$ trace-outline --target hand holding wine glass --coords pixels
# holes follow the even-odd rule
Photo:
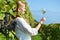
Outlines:
[[[46,21],[46,18],[44,17],[42,17],[40,21],[41,24],[45,23],[43,22]]]
[[[41,24],[45,23],[43,22],[47,20],[46,19],[44,16],[46,12],[46,10],[44,8],[42,11],[43,16],[41,20],[40,21]]]

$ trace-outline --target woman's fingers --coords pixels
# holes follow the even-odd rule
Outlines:
[[[40,20],[41,25],[42,23],[43,25],[44,21],[46,21],[46,18],[45,17],[41,17],[43,18]]]

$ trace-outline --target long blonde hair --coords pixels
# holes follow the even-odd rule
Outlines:
[[[17,12],[16,17],[22,17],[22,14],[21,16],[22,13],[18,13],[19,4],[20,6],[22,6],[18,3],[21,2],[24,4],[27,2],[19,1],[17,3]],[[26,22],[29,23],[29,21],[25,18],[23,17]]]

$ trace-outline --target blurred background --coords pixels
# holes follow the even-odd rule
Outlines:
[[[41,28],[39,30],[37,35],[36,36],[32,36],[32,40],[60,40],[60,0],[0,0],[0,40],[18,40],[18,39],[15,34],[14,28],[9,28],[11,27],[7,28],[8,26],[7,27],[4,25],[8,24],[8,23],[12,18],[10,17],[16,17],[16,13],[17,14],[15,10],[15,9],[17,6],[16,2],[19,1],[23,1],[24,2],[26,6],[26,10],[24,15],[21,15],[22,17],[26,19],[31,26],[32,28],[36,27],[36,26],[39,22],[42,17],[46,17],[46,20],[44,24],[42,24]],[[7,20],[6,24],[4,24],[4,22],[2,21]],[[13,26],[12,25],[12,27],[13,27]]]

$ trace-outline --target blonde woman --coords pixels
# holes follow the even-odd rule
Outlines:
[[[13,20],[17,23],[15,29],[16,35],[19,40],[31,40],[31,36],[39,34],[38,33],[38,31],[41,26],[41,24],[43,24],[45,20],[44,16],[40,21],[38,25],[34,28],[33,28],[26,22],[24,18],[21,17],[17,14],[15,19]],[[18,2],[18,10],[21,14],[24,13],[25,9],[25,4],[23,2],[19,1]]]

